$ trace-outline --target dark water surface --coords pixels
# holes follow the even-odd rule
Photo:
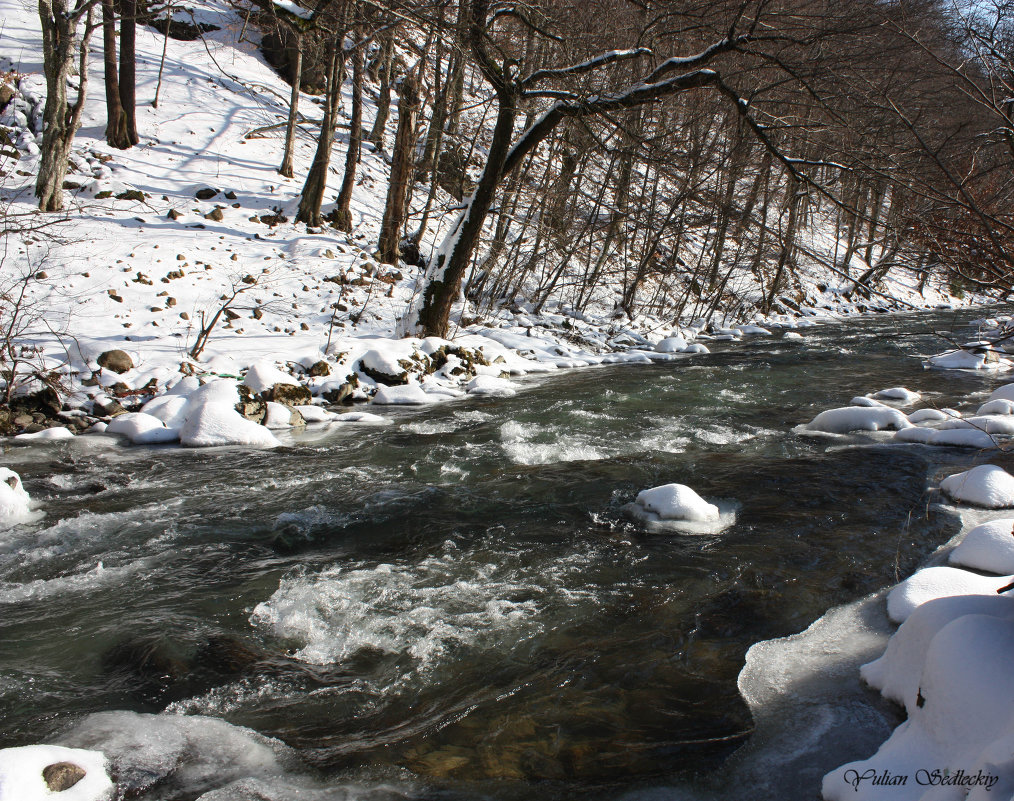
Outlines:
[[[941,314],[882,317],[806,330],[804,343],[761,337],[668,365],[603,367],[528,379],[516,398],[461,401],[419,411],[390,411],[390,426],[353,424],[298,436],[280,450],[129,448],[101,436],[43,446],[5,445],[4,463],[19,471],[45,518],[0,534],[0,746],[47,741],[87,714],[108,710],[169,711],[215,716],[281,740],[296,750],[293,773],[313,777],[323,799],[357,797],[349,784],[392,782],[409,798],[615,798],[629,788],[713,773],[750,734],[753,721],[735,683],[749,645],[802,630],[829,608],[857,599],[904,576],[957,529],[953,517],[933,509],[926,483],[946,467],[1002,458],[965,451],[798,437],[791,428],[856,395],[898,385],[921,391],[928,406],[975,403],[1003,378],[924,370],[918,357],[944,349],[932,329],[953,329],[974,315]],[[621,511],[641,489],[675,481],[738,506],[737,524],[715,537],[648,532]],[[140,798],[194,798],[207,787],[152,788]]]

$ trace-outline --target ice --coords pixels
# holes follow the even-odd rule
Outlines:
[[[195,447],[230,445],[239,445],[261,447],[274,447],[280,444],[271,432],[266,428],[245,418],[236,411],[233,404],[213,401],[202,403],[196,410],[190,412],[186,423],[180,431],[180,441],[184,446]],[[236,388],[230,387],[234,394]]]
[[[994,449],[999,446],[992,436],[983,431],[976,429],[957,429],[937,430],[920,427],[899,430],[893,437],[894,441],[905,442],[916,442],[936,446],[966,447],[981,450]]]
[[[107,761],[104,755],[97,751],[51,745],[30,745],[0,750],[0,801],[113,801],[115,787],[107,772]],[[76,784],[59,792],[50,791],[42,773],[46,767],[60,763],[69,763],[83,770],[84,774]]]
[[[135,444],[153,444],[171,442],[179,439],[179,430],[167,428],[161,419],[149,414],[139,412],[122,414],[114,418],[108,425],[105,433],[125,436]]]
[[[119,790],[124,797],[135,797],[150,787],[158,787],[163,798],[194,797],[199,793],[222,787],[240,778],[279,775],[296,762],[293,753],[281,742],[216,718],[194,715],[146,714],[124,711],[111,711],[89,715],[59,737],[59,742],[66,745],[100,750],[106,755],[118,780]]]
[[[277,384],[290,385],[298,384],[297,380],[291,375],[284,372],[271,363],[264,361],[258,361],[250,366],[242,383],[256,393],[262,392],[270,389]]]
[[[949,563],[997,574],[1014,574],[1014,518],[1003,518],[981,524],[968,531],[961,543],[949,555]]]
[[[910,390],[904,387],[895,387],[876,392],[871,397],[881,400],[894,400],[902,402],[903,405],[910,405],[921,399],[921,394]]]
[[[377,391],[371,403],[379,405],[424,405],[432,402],[436,399],[429,395],[417,384],[411,384],[399,386],[387,386],[382,384],[377,386]]]
[[[1011,583],[1014,576],[984,576],[962,569],[945,566],[926,567],[899,583],[889,592],[887,603],[888,615],[892,621],[900,623],[906,620],[916,608],[929,601],[938,598],[967,595],[995,595],[997,590]]]
[[[73,433],[65,427],[59,426],[55,426],[32,433],[27,433],[16,435],[14,439],[20,441],[54,441],[70,439],[74,437]]]
[[[639,492],[635,502],[623,507],[634,516],[648,523],[651,531],[670,530],[694,534],[717,534],[735,523],[734,506],[725,505],[725,509],[706,501],[690,487],[675,482]]]
[[[861,674],[863,679],[887,698],[908,707],[918,705],[918,691],[926,652],[932,639],[941,629],[952,621],[969,614],[985,614],[1014,619],[1014,598],[995,595],[962,595],[938,598],[925,602],[913,611],[890,639],[886,650],[881,657],[861,667]]]
[[[467,384],[467,390],[469,394],[482,395],[496,397],[510,397],[516,395],[516,390],[512,382],[506,379],[485,375],[479,375]]]
[[[30,496],[24,488],[19,474],[5,467],[0,467],[0,526],[8,526],[29,520],[34,516],[30,509]]]
[[[1014,478],[1003,469],[994,465],[979,465],[969,470],[948,476],[940,484],[941,489],[954,500],[993,509],[1014,507]]]
[[[805,426],[806,430],[843,434],[853,431],[877,431],[887,429],[902,429],[911,427],[911,424],[903,413],[895,409],[886,407],[842,407],[821,412],[809,423]]]

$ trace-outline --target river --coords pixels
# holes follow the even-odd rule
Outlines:
[[[983,457],[965,450],[800,437],[791,428],[859,394],[901,385],[924,393],[926,402],[940,408],[1004,382],[996,376],[924,370],[919,357],[945,349],[933,330],[959,331],[972,312],[879,316],[807,329],[803,342],[767,337],[714,345],[712,353],[669,364],[601,367],[521,379],[518,396],[385,412],[390,425],[353,424],[295,435],[276,451],[127,447],[97,435],[52,444],[6,444],[3,462],[19,472],[45,517],[0,534],[0,746],[45,742],[94,713],[168,711],[216,717],[278,739],[292,748],[285,771],[328,797],[488,799],[615,799],[639,787],[681,787],[686,799],[721,775],[728,756],[750,738],[753,721],[736,683],[751,644],[801,631],[830,608],[853,601],[905,576],[957,530],[954,515],[934,507],[927,480]],[[676,481],[738,508],[736,525],[715,536],[649,533],[622,510],[641,489]],[[140,799],[194,799],[214,784],[178,780],[137,791]],[[890,726],[900,718],[870,690],[869,702]],[[844,749],[833,764],[862,756]]]

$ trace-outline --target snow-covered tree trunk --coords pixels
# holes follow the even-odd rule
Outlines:
[[[74,137],[80,126],[87,85],[87,44],[94,27],[92,23],[92,0],[78,0],[74,7],[70,7],[66,0],[39,0],[39,12],[43,37],[44,69],[47,87],[47,96],[43,117],[44,127],[39,170],[34,191],[42,211],[57,211],[63,209],[63,184],[68,168],[68,161]],[[78,61],[79,80],[76,101],[71,106],[68,96],[68,82],[72,75],[76,57]],[[86,29],[79,40],[77,34],[78,26],[84,16]]]

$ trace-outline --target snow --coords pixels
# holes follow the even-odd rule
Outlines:
[[[661,340],[655,345],[655,350],[660,353],[677,353],[686,351],[689,346],[687,340],[680,336],[671,336]]]
[[[997,442],[987,432],[976,429],[957,429],[935,430],[927,428],[916,427],[899,431],[893,436],[894,441],[903,442],[914,442],[936,446],[966,447],[981,450],[998,448]]]
[[[782,337],[784,340],[799,341],[803,341],[804,339],[803,335],[791,330],[783,333]]]
[[[179,430],[167,428],[161,419],[152,415],[141,412],[142,413],[128,413],[117,416],[108,424],[105,433],[110,434],[117,434],[125,436],[135,444],[155,444],[171,442],[179,439]]]
[[[170,429],[180,429],[185,422],[187,410],[190,404],[189,399],[181,394],[167,394],[155,398],[142,406],[140,412],[153,416],[160,420]]]
[[[950,419],[951,416],[946,411],[930,408],[924,408],[912,412],[907,415],[910,422],[917,425],[925,423],[930,423]]]
[[[899,623],[907,619],[917,607],[933,599],[953,596],[976,595],[995,595],[997,590],[1011,583],[1014,576],[984,576],[962,569],[945,566],[937,566],[924,568],[895,586],[888,595],[887,608],[890,619]]]
[[[273,4],[278,8],[288,12],[304,20],[309,20],[313,18],[313,11],[300,7],[290,0],[272,0]]]
[[[693,534],[717,534],[735,523],[735,514],[730,507],[722,508],[706,501],[691,488],[683,484],[671,483],[641,491],[633,503],[623,507],[633,516],[649,524],[649,530],[654,531],[670,530]]]
[[[1014,518],[1002,518],[981,524],[968,531],[961,543],[949,554],[949,563],[961,566],[998,574],[1014,574]]]
[[[995,358],[991,361],[988,357],[991,353],[983,351],[952,350],[928,358],[925,363],[929,367],[937,369],[992,370],[1006,370],[1012,366],[1008,360]]]
[[[378,385],[376,394],[372,402],[377,405],[421,405],[430,403],[435,399],[429,395],[417,384],[390,387],[383,385]]]
[[[291,375],[282,371],[269,362],[259,361],[250,366],[242,383],[255,393],[259,393],[270,389],[277,384],[290,385],[295,385],[299,382]]]
[[[16,435],[13,439],[21,441],[55,441],[73,438],[73,433],[65,427],[60,426],[56,426],[33,433],[27,433]]]
[[[283,404],[269,401],[266,405],[266,415],[263,425],[267,428],[271,430],[287,429],[292,428],[292,412],[291,408]]]
[[[470,381],[466,388],[469,394],[490,396],[495,397],[510,397],[516,395],[516,390],[510,380],[492,376],[485,375],[481,375]]]
[[[885,407],[886,404],[872,398],[864,396],[856,396],[851,399],[849,403],[850,406],[855,406],[871,408],[872,407]]]
[[[903,405],[910,405],[921,399],[921,394],[910,390],[904,387],[896,387],[882,390],[873,394],[872,397],[879,400],[894,400],[902,402]]]
[[[107,772],[107,760],[101,752],[53,745],[30,745],[0,750],[0,801],[50,801],[55,798],[61,801],[113,801],[115,787]],[[61,763],[70,763],[84,770],[84,776],[73,786],[58,793],[51,792],[43,777],[43,771],[47,766]]]
[[[1007,398],[995,398],[980,406],[976,415],[1014,415],[1014,400]]]
[[[948,476],[940,484],[941,489],[956,501],[993,509],[1014,507],[1014,477],[1001,468],[994,465],[979,465],[969,470]]]
[[[5,467],[0,467],[0,526],[8,526],[31,519],[33,516],[30,510],[30,498],[22,483],[20,476],[15,472]]]
[[[912,426],[905,415],[899,411],[888,407],[842,407],[821,412],[805,426],[805,430],[842,434],[854,431],[877,431],[887,429],[903,429]]]
[[[189,413],[187,420],[179,434],[181,444],[190,447],[201,447],[231,445],[240,445],[258,447],[274,447],[280,444],[271,432],[266,428],[245,418],[236,411],[233,404],[208,399]]]
[[[1014,402],[1014,383],[1009,383],[999,387],[992,392],[987,400],[991,402],[1001,400]]]
[[[306,423],[328,423],[337,416],[322,407],[311,405],[302,405],[294,407],[300,414]]]

